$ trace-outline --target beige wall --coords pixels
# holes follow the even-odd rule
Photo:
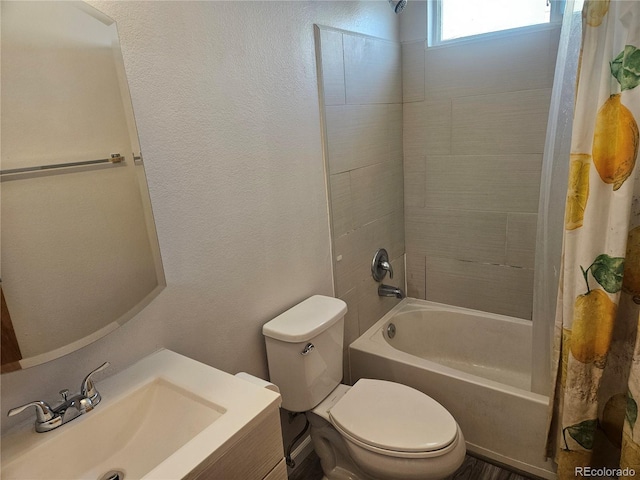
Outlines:
[[[399,301],[395,298],[381,297],[377,294],[378,285],[371,276],[371,261],[377,248],[387,248],[394,273],[394,279],[385,278],[384,283],[404,288],[404,232],[403,209],[401,48],[399,43],[322,27],[317,32],[325,126],[326,157],[331,217],[332,246],[336,295],[346,301],[349,310],[345,319],[344,368],[347,381],[350,377],[348,367],[348,345],[365,331]]]
[[[104,375],[110,375],[162,346],[229,372],[247,371],[266,379],[267,365],[261,325],[311,294],[333,294],[328,211],[323,160],[313,33],[314,23],[334,26],[398,41],[398,21],[386,2],[96,2],[91,3],[117,21],[146,168],[168,287],[142,312],[114,333],[84,349],[48,364],[2,376],[2,406],[8,408],[36,399],[55,401],[61,388],[77,389],[84,374],[107,359],[113,364]],[[24,418],[2,416],[3,426]]]
[[[533,267],[540,174],[559,32],[558,27],[535,29],[520,33],[426,49],[424,41],[403,44],[404,145],[405,212],[408,292],[410,296],[524,318],[531,318],[533,291]]]
[[[108,26],[67,2],[8,2],[2,2],[2,168],[6,169],[105,158],[111,153],[130,153],[131,146],[121,99],[118,73],[115,65],[113,43],[116,32],[115,24]]]

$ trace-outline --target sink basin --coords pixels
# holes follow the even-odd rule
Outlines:
[[[186,477],[205,462],[215,461],[216,451],[231,441],[248,425],[260,417],[260,413],[280,400],[278,394],[167,350],[162,350],[142,360],[131,367],[97,384],[103,400],[94,410],[51,432],[35,433],[32,422],[22,425],[2,437],[2,478],[6,480],[17,479],[58,479],[62,480],[81,479],[99,480],[111,472],[119,472],[121,480],[148,479],[177,479]]]
[[[56,467],[56,475],[62,479],[97,479],[110,470],[123,472],[124,478],[140,478],[172,454],[225,413],[224,407],[206,401],[177,386],[162,379],[157,379],[124,398],[110,405],[101,404],[85,417],[85,422],[75,424],[69,423],[60,428],[58,437],[3,468],[3,478],[50,478],[52,465]],[[38,460],[34,462],[34,454]]]

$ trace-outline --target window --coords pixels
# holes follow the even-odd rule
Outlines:
[[[432,0],[430,14],[431,21],[429,35],[429,45],[438,45],[467,37],[471,37],[488,33],[514,29],[534,25],[547,24],[561,20],[562,10],[564,6],[565,0]]]

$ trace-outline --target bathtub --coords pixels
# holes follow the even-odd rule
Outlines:
[[[530,392],[531,374],[532,326],[530,321],[419,300],[407,298],[402,301],[353,343],[349,347],[351,378],[353,382],[361,378],[375,378],[399,382],[424,392],[442,404],[457,420],[465,436],[468,452],[542,478],[555,479],[552,463],[544,458],[545,437],[548,397]],[[391,323],[395,326],[395,335],[391,339],[387,331]]]

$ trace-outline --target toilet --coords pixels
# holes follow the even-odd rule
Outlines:
[[[311,425],[311,438],[326,478],[332,480],[435,480],[450,476],[462,463],[466,452],[464,437],[454,418],[444,407],[428,396],[410,387],[393,382],[371,379],[360,379],[352,387],[342,384],[342,367],[344,316],[347,310],[345,302],[335,298],[317,295],[305,300],[263,325],[271,381],[279,387],[282,397],[282,407],[292,412],[304,412]]]

